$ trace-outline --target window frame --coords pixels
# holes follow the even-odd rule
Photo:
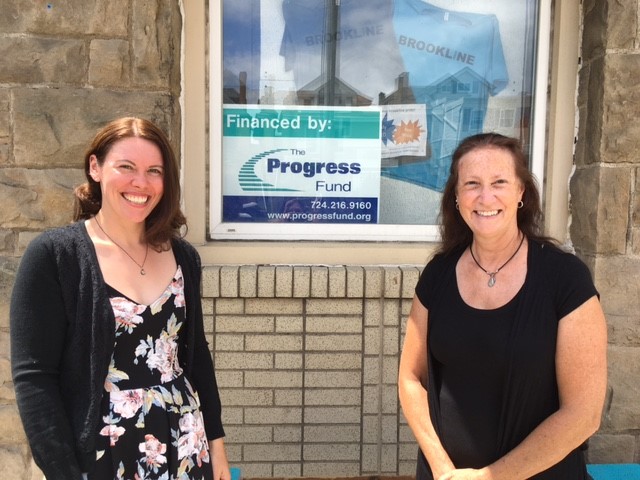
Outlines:
[[[221,52],[214,49],[213,35],[207,35],[207,5],[203,2],[182,2],[184,29],[183,27],[182,153],[184,208],[189,220],[188,240],[197,245],[204,260],[223,264],[244,263],[259,263],[386,264],[422,264],[435,246],[434,239],[423,236],[415,241],[371,242],[345,241],[292,241],[281,239],[276,241],[212,240],[208,237],[208,196],[207,173],[209,156],[219,157],[221,150],[220,134],[208,136],[208,132],[219,131],[220,118],[214,97],[209,100],[209,85],[221,85],[221,79],[215,68],[206,69],[208,54],[213,58],[221,58]],[[568,180],[572,167],[573,148],[576,129],[576,83],[578,64],[580,29],[580,0],[569,0],[565,2],[553,2],[553,16],[548,109],[544,108],[548,131],[545,143],[544,128],[534,129],[534,141],[541,141],[546,151],[546,161],[538,165],[534,173],[540,181],[544,200],[545,224],[547,233],[563,241],[567,240],[568,224]],[[212,25],[220,25],[221,17],[219,9],[213,7],[209,19]],[[537,101],[546,103],[546,98],[538,94]]]
[[[285,232],[279,223],[225,222],[222,217],[222,193],[223,189],[222,158],[223,153],[222,122],[223,93],[221,88],[214,88],[222,83],[222,64],[218,62],[210,62],[210,70],[211,86],[209,90],[210,99],[211,151],[219,154],[213,156],[213,162],[209,168],[210,199],[209,204],[209,222],[208,237],[214,240],[297,240],[320,241],[328,240],[339,241],[406,241],[410,242],[439,241],[439,227],[438,223],[428,224],[390,224],[324,223],[318,224],[288,223]],[[550,54],[548,41],[551,30],[551,0],[540,0],[539,9],[534,87],[530,162],[532,170],[540,185],[542,185],[544,166],[548,72]],[[210,18],[216,28],[211,29],[209,51],[222,52],[222,7],[221,1],[217,9],[210,10]],[[471,121],[475,126],[478,121],[478,111],[472,111]],[[378,201],[384,202],[383,196],[379,196]]]

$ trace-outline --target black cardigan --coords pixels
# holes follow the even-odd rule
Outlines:
[[[100,418],[100,408],[104,385],[115,342],[115,319],[93,244],[82,221],[45,232],[31,242],[22,258],[13,289],[10,312],[11,363],[18,407],[35,462],[48,480],[82,479],[81,473],[91,471],[95,460],[95,439]],[[180,239],[172,242],[173,253],[185,277],[186,329],[179,351],[181,367],[199,394],[207,435],[210,440],[224,436],[221,418],[221,406],[211,356],[204,332],[200,294],[201,266],[199,254],[188,242]]]

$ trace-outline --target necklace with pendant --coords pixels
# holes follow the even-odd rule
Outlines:
[[[517,249],[507,261],[501,266],[493,272],[490,272],[481,266],[474,255],[472,247],[473,243],[469,247],[470,253],[474,261],[479,268],[488,275],[489,275],[489,279],[487,285],[492,288],[496,282],[496,277],[497,273],[509,263],[516,255],[520,249],[524,241],[525,236],[523,233],[521,240]]]
[[[114,240],[110,236],[103,228],[97,218],[96,215],[94,218],[99,228],[110,241],[124,252],[140,269],[140,275],[146,275],[144,268],[148,254],[149,248],[148,242],[146,245],[146,249],[145,256],[143,260],[142,264],[140,264],[120,245]]]

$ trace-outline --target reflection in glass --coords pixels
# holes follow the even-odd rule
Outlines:
[[[530,143],[538,9],[536,1],[488,0],[295,0],[223,0],[223,103],[234,104],[281,106],[374,107],[380,111],[379,193],[377,223],[432,225],[437,223],[439,199],[448,176],[452,152],[463,138],[484,131],[495,131],[520,138],[527,149]],[[299,198],[265,198],[247,203],[263,205],[253,221],[264,222],[264,205],[277,204],[282,211],[286,204],[302,209],[308,208]]]

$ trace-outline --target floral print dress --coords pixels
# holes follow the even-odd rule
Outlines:
[[[140,305],[108,286],[111,304],[116,318],[116,342],[105,386],[102,405],[103,421],[98,434],[96,468],[87,477],[92,480],[210,480],[213,476],[208,447],[198,396],[184,375],[178,361],[179,336],[185,320],[184,280],[179,266],[175,277],[160,297],[150,305]]]

